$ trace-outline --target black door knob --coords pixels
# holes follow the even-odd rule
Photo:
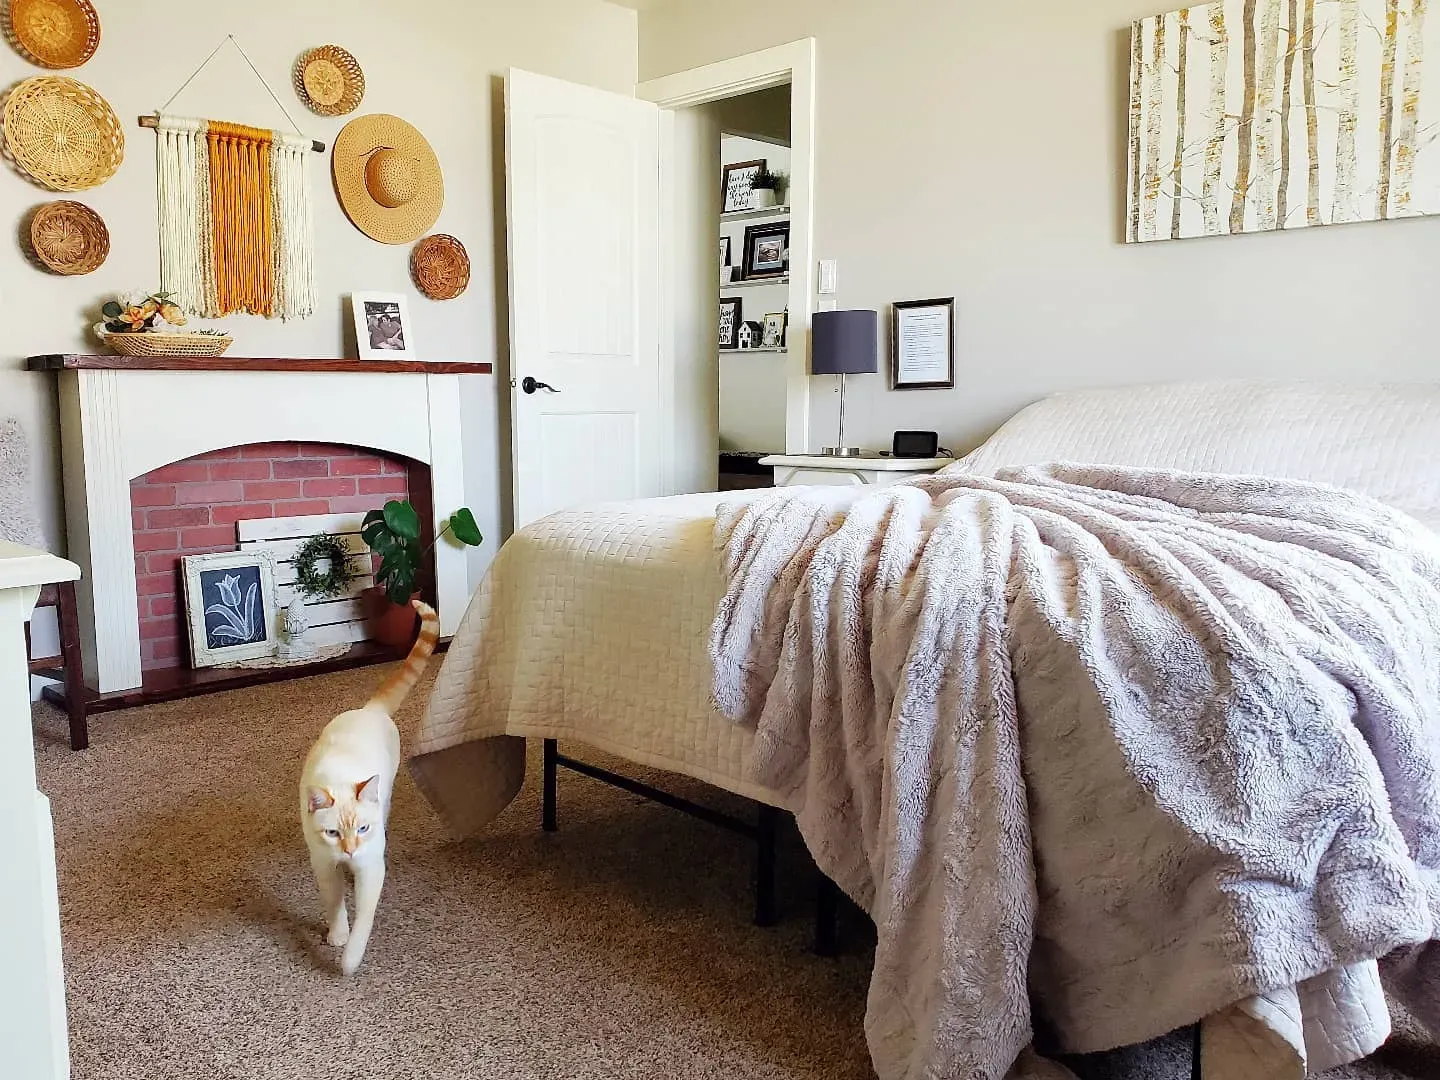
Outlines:
[[[542,381],[539,381],[529,376],[525,376],[521,382],[521,389],[527,395],[532,394],[541,389],[554,393],[560,393],[558,389]]]

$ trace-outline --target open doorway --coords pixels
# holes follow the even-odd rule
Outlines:
[[[638,96],[661,105],[663,324],[662,397],[670,402],[668,491],[677,493],[769,485],[773,470],[758,463],[769,454],[804,452],[808,439],[808,331],[814,303],[813,218],[814,42],[805,40],[654,80],[638,87]]]
[[[718,490],[770,486],[773,469],[759,464],[762,458],[784,452],[786,444],[786,341],[789,324],[789,292],[790,218],[787,187],[791,173],[790,123],[791,87],[786,84],[712,103],[720,131],[721,211],[718,221],[719,304],[717,333],[718,441]]]

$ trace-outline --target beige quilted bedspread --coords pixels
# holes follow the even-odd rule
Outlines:
[[[707,637],[724,581],[713,545],[714,511],[720,495],[708,494],[617,504],[551,516],[516,535],[502,549],[461,623],[444,663],[412,752],[411,772],[454,835],[469,835],[498,815],[518,790],[524,773],[524,737],[574,740],[645,766],[670,770],[761,801],[781,805],[777,795],[747,780],[744,765],[753,734],[723,719],[712,707]]]

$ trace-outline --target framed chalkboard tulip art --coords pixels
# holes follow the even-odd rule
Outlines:
[[[278,644],[276,576],[273,554],[267,551],[241,551],[186,556],[182,561],[193,667],[200,668],[272,656]]]

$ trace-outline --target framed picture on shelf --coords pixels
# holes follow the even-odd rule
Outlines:
[[[768,348],[777,348],[784,347],[785,343],[788,318],[788,312],[767,314],[764,317],[764,324],[762,346]]]
[[[752,184],[754,177],[766,168],[766,160],[760,159],[725,165],[723,175],[723,187],[724,197],[723,212],[728,213],[749,209]]]
[[[278,624],[275,562],[273,553],[264,549],[187,556],[182,559],[184,591],[193,667],[201,668],[274,655],[278,642]]]
[[[955,382],[954,359],[954,297],[948,298],[894,303],[892,307],[892,335],[891,358],[892,388],[897,390],[954,388]]]
[[[413,328],[405,295],[363,292],[351,294],[351,310],[355,328],[359,358],[363,360],[417,360]]]
[[[744,242],[742,275],[743,279],[776,277],[786,274],[790,229],[789,221],[747,227]]]
[[[732,265],[732,253],[731,236],[721,236],[719,240],[719,266],[723,269]]]
[[[720,299],[718,344],[721,349],[737,349],[739,340],[739,328],[742,322],[742,300],[738,297],[723,297]]]

